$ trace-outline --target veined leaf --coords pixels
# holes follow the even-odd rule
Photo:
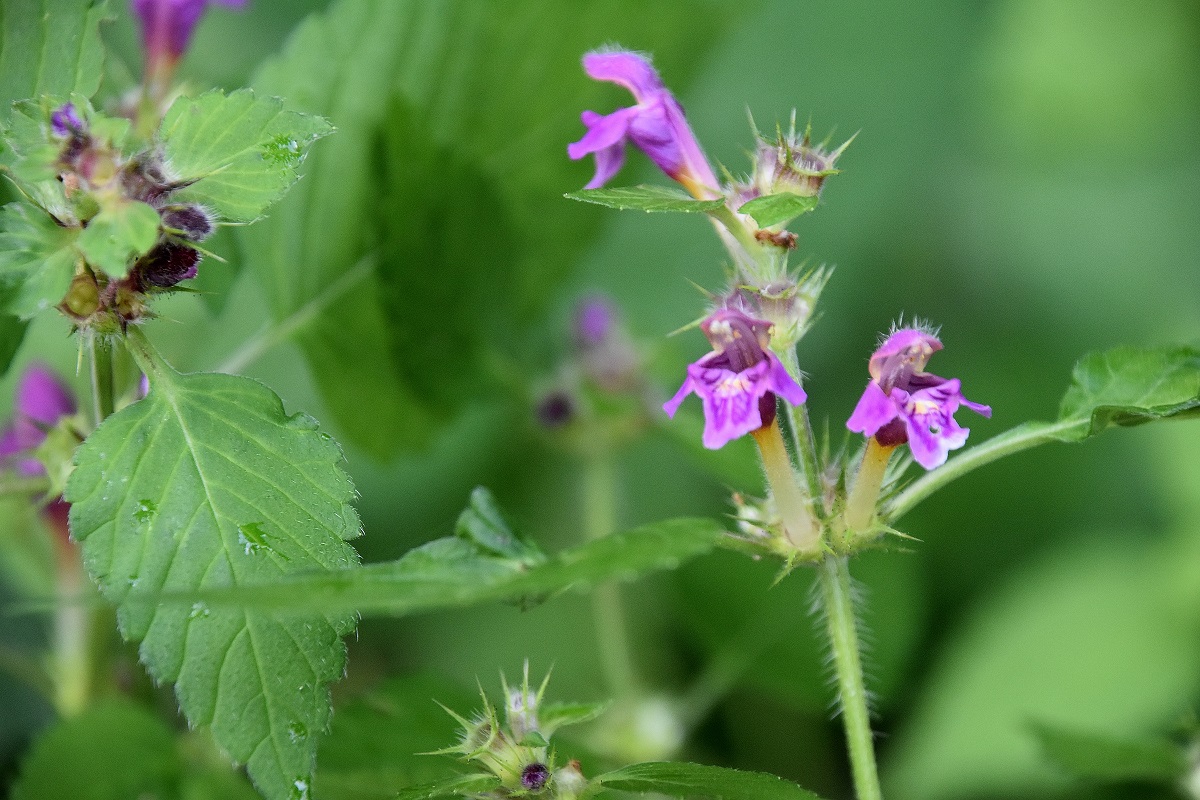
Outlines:
[[[1048,442],[1079,442],[1113,427],[1130,427],[1158,420],[1183,419],[1200,416],[1200,351],[1189,347],[1140,348],[1120,347],[1108,351],[1088,354],[1078,362],[1073,372],[1073,380],[1062,400],[1059,419],[1054,422],[1028,422],[952,456],[945,465],[924,475],[902,491],[884,508],[883,515],[896,520],[934,491],[963,474],[997,459]]]
[[[27,203],[11,203],[0,209],[0,313],[9,313],[26,319],[62,300],[70,284],[78,256],[74,246],[77,230],[61,227],[47,214]]]
[[[133,261],[145,254],[152,248],[158,239],[160,220],[158,212],[150,205],[142,202],[121,200],[102,209],[79,234],[76,240],[77,246],[89,263],[102,269],[115,279],[124,277]]]
[[[0,379],[6,374],[20,345],[28,325],[27,322],[9,314],[0,312]],[[8,307],[4,291],[0,288],[0,310]],[[0,286],[4,282],[0,281]]]
[[[171,169],[179,180],[194,182],[178,193],[179,199],[208,205],[226,220],[246,222],[256,219],[298,179],[297,170],[311,144],[334,130],[329,122],[320,117],[286,110],[280,98],[256,96],[251,90],[240,90],[228,95],[220,91],[210,91],[196,98],[181,97],[173,103],[162,123],[159,134]]]
[[[786,222],[815,209],[818,203],[817,196],[806,196],[785,192],[757,197],[740,206],[736,211],[751,216],[763,228]]]
[[[102,77],[104,49],[99,33],[99,24],[107,18],[108,10],[106,0],[5,0],[0,35],[0,117],[6,117],[11,103],[16,100],[44,95],[65,96],[75,92],[89,98],[98,90]]]
[[[350,481],[339,465],[341,454],[336,444],[303,415],[286,416],[279,398],[254,380],[219,374],[181,375],[162,362],[137,331],[128,338],[138,363],[150,379],[150,395],[107,419],[76,452],[76,467],[66,487],[73,536],[82,543],[85,564],[106,598],[117,604],[122,635],[141,642],[140,656],[155,679],[174,683],[178,700],[191,725],[209,725],[218,743],[235,759],[245,763],[256,786],[268,798],[285,798],[310,784],[317,738],[331,715],[327,684],[341,677],[346,656],[341,637],[355,626],[353,616],[316,608],[300,615],[261,609],[153,604],[141,599],[159,593],[271,584],[297,572],[336,570],[345,577],[358,559],[346,541],[360,533]]]
[[[563,189],[583,184],[591,167],[566,159],[565,144],[583,133],[577,113],[611,99],[611,90],[587,78],[578,65],[581,54],[601,41],[653,40],[659,64],[669,65],[676,90],[699,62],[695,54],[724,29],[721,22],[738,11],[727,4],[647,0],[604,0],[583,6],[519,0],[499,4],[469,0],[431,4],[400,0],[344,0],[299,26],[279,58],[266,63],[254,79],[256,91],[286,97],[295,108],[328,117],[340,131],[314,155],[306,176],[265,222],[240,232],[278,321],[292,316],[376,248],[380,254],[377,270],[314,318],[298,335],[325,401],[349,438],[379,457],[422,444],[468,400],[486,391],[495,352],[520,338],[553,296],[553,289],[601,225],[603,216],[562,200]],[[369,420],[360,413],[364,401],[373,407]]]
[[[698,200],[682,191],[669,187],[649,185],[640,185],[633,187],[623,187],[588,189],[567,193],[567,198],[600,205],[621,210],[638,210],[648,212],[668,212],[701,213],[720,208],[725,202],[723,198],[711,200]]]
[[[648,762],[629,766],[598,776],[594,781],[607,788],[623,791],[642,793],[657,793],[680,798],[704,797],[725,800],[821,800],[816,794],[784,779],[767,773],[744,771],[720,767],[680,762]]]
[[[630,580],[649,572],[672,568],[683,561],[711,551],[725,533],[714,521],[705,519],[676,519],[645,526],[569,548],[532,565],[486,553],[462,537],[439,539],[410,551],[397,561],[367,565],[354,569],[280,577],[272,586],[239,585],[227,588],[203,587],[197,592],[172,592],[145,597],[147,601],[185,605],[198,601],[209,607],[257,608],[295,612],[320,610],[371,615],[397,616],[504,600],[520,601],[573,588],[583,588],[613,579]]]

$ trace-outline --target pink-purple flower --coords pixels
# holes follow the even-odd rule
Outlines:
[[[46,431],[57,423],[61,418],[75,413],[76,407],[72,394],[47,366],[35,364],[26,369],[17,387],[13,419],[0,433],[0,466],[12,465],[19,473],[29,476],[45,475],[45,468],[32,454],[46,438]]]
[[[909,327],[892,333],[871,357],[869,369],[872,379],[847,423],[849,429],[875,438],[883,446],[895,446],[907,442],[915,460],[927,469],[936,468],[946,461],[949,450],[961,448],[965,443],[970,430],[958,425],[953,416],[962,405],[986,417],[991,417],[991,407],[968,401],[962,394],[959,379],[946,379],[923,371],[931,355],[942,348],[941,343],[932,333]]]
[[[687,122],[682,108],[645,56],[628,51],[614,50],[587,53],[583,58],[584,71],[593,79],[618,83],[633,94],[637,104],[603,115],[589,110],[582,113],[581,118],[588,130],[580,140],[568,145],[568,155],[575,160],[594,153],[596,169],[594,177],[584,188],[591,189],[601,187],[618,172],[623,163],[626,142],[631,141],[670,177],[680,183],[696,197],[717,198],[719,183]]]
[[[132,8],[141,21],[146,59],[146,70],[148,75],[159,75],[164,72],[169,73],[187,50],[196,25],[208,6],[213,2],[229,7],[243,8],[247,0],[131,0]]]
[[[708,449],[717,449],[732,440],[774,422],[776,394],[796,406],[805,402],[807,395],[769,348],[771,323],[751,317],[735,309],[720,309],[701,322],[701,328],[715,350],[687,367],[686,379],[676,395],[662,407],[671,418],[688,394],[693,392],[702,399],[705,422],[702,442]]]

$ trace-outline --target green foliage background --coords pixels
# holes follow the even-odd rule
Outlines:
[[[527,388],[546,385],[563,350],[571,303],[585,291],[607,291],[620,302],[631,330],[654,347],[653,367],[665,398],[704,347],[699,335],[663,336],[696,316],[703,301],[687,281],[719,288],[722,251],[700,217],[619,213],[558,198],[588,181],[591,165],[567,163],[565,144],[579,135],[578,111],[626,103],[621,91],[589,82],[577,65],[581,50],[613,41],[652,53],[711,157],[740,172],[751,141],[745,107],[765,131],[796,107],[818,132],[859,133],[814,213],[799,221],[800,253],[837,265],[819,322],[799,348],[814,416],[839,431],[866,379],[865,363],[878,333],[901,313],[940,323],[946,347],[931,368],[961,377],[968,396],[994,408],[992,421],[971,420],[974,441],[1030,419],[1050,419],[1081,353],[1122,344],[1200,343],[1200,104],[1200,14],[1193,3],[1048,0],[856,4],[779,0],[732,9],[722,3],[524,3],[509,17],[494,3],[463,4],[460,18],[439,19],[441,4],[421,3],[405,30],[442,30],[461,70],[395,64],[352,82],[354,120],[320,108],[341,131],[313,148],[304,182],[359,182],[355,202],[312,217],[301,242],[278,216],[250,237],[212,243],[230,262],[204,261],[200,286],[213,294],[173,299],[152,331],[164,354],[183,371],[218,367],[266,321],[292,310],[328,280],[372,251],[378,259],[361,285],[311,331],[253,361],[246,370],[343,439],[366,535],[356,542],[366,561],[389,559],[450,531],[473,486],[483,483],[547,551],[578,543],[581,467],[534,426]],[[939,494],[904,520],[903,529],[921,540],[909,553],[870,554],[853,565],[867,592],[882,772],[894,797],[975,799],[1091,797],[1040,756],[1038,723],[1130,737],[1170,729],[1200,698],[1200,427],[1184,422],[1109,433],[1082,446],[1051,445],[984,468]],[[724,551],[624,590],[645,687],[659,693],[683,687],[730,642],[757,657],[698,727],[684,755],[694,760],[778,773],[831,798],[849,797],[838,724],[830,718],[822,652],[806,615],[808,577],[802,571],[772,589],[773,567]],[[427,779],[431,761],[406,756],[446,744],[450,725],[422,705],[431,694],[448,703],[477,677],[556,666],[551,692],[557,699],[600,700],[603,695],[587,597],[568,595],[528,611],[498,605],[362,625],[336,696],[333,731],[320,758],[330,796],[374,797],[366,787]],[[728,489],[760,490],[750,447],[709,455],[657,433],[621,453],[621,528],[670,516],[726,513]],[[210,13],[183,68],[197,85],[244,86],[317,2],[262,3],[241,14]],[[8,776],[50,712],[21,684],[0,674],[0,764]],[[38,319],[17,356],[18,367],[37,356],[72,374],[76,352],[61,319]],[[124,63],[109,64],[109,83],[137,72],[136,38],[124,7],[104,34]],[[5,648],[36,648],[37,624],[18,615],[0,625]],[[330,339],[369,305],[374,342]],[[666,181],[633,152],[618,184]],[[0,381],[0,405],[9,400],[17,368]],[[445,725],[442,741],[415,733]],[[417,707],[426,722],[400,724]]]

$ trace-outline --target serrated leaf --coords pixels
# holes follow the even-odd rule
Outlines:
[[[297,611],[322,609],[331,612],[356,612],[366,615],[398,616],[490,602],[540,596],[572,588],[582,588],[610,580],[631,580],[652,571],[674,568],[682,562],[713,550],[725,533],[712,519],[675,519],[604,537],[560,552],[535,565],[527,566],[510,559],[487,556],[471,543],[460,538],[439,539],[410,551],[397,561],[365,565],[354,570],[283,577],[270,587],[252,586],[178,594],[160,594],[145,599],[179,605],[198,601],[210,605]]]
[[[21,768],[21,775],[13,788],[12,800],[125,800],[129,798],[167,796],[181,771],[173,733],[155,714],[127,700],[102,699],[75,717],[59,721],[39,737]]]
[[[531,565],[545,560],[545,555],[533,540],[513,530],[505,519],[491,492],[484,487],[477,487],[472,492],[469,504],[459,517],[455,529],[457,535],[473,543],[490,555],[517,560],[521,564]]]
[[[576,114],[609,95],[579,70],[579,55],[600,41],[653,40],[659,64],[671,64],[674,89],[699,63],[694,57],[738,10],[732,6],[697,6],[675,0],[605,0],[582,7],[524,0],[496,3],[454,0],[433,6],[406,0],[344,0],[299,26],[279,58],[267,62],[252,82],[256,90],[285,97],[296,108],[330,118],[340,131],[311,158],[306,178],[265,222],[240,232],[277,320],[289,319],[378,248],[379,265],[369,276],[330,303],[297,335],[327,405],[349,438],[382,459],[405,447],[421,446],[471,399],[485,393],[496,353],[539,318],[564,275],[602,224],[602,216],[560,197],[564,187],[582,185],[590,168],[564,157],[565,144],[583,133]],[[373,407],[369,420],[360,412],[365,401]]]
[[[753,217],[759,226],[767,227],[787,222],[816,208],[818,201],[817,196],[806,196],[785,192],[757,197],[738,207],[737,212]]]
[[[1182,416],[1193,416],[1200,412],[1200,351],[1186,347],[1151,349],[1123,347],[1087,355],[1074,368],[1072,385],[1064,395],[1060,409],[1060,420],[1088,420],[1088,426],[1068,435],[1082,439],[1114,426],[1133,426],[1160,419]]]
[[[71,504],[72,535],[82,543],[85,564],[106,598],[117,604],[122,635],[141,642],[140,656],[155,679],[174,683],[180,704],[191,725],[209,725],[217,742],[237,761],[244,762],[255,785],[268,798],[285,798],[310,782],[317,737],[331,715],[327,684],[341,677],[345,659],[343,635],[355,626],[351,615],[317,609],[304,614],[284,614],[262,609],[208,608],[200,604],[157,606],[142,599],[160,593],[255,585],[267,587],[293,573],[335,570],[346,577],[358,559],[346,541],[359,534],[351,483],[339,465],[342,456],[336,444],[303,415],[286,416],[279,398],[254,380],[219,374],[179,375],[153,353],[139,332],[130,331],[131,350],[150,379],[150,395],[110,417],[80,446],[65,497]]]
[[[457,776],[430,784],[403,789],[394,796],[395,800],[457,800],[464,797],[475,797],[500,788],[501,782],[496,776],[483,774],[470,774]]]
[[[102,0],[5,0],[0,35],[0,116],[7,116],[9,105],[16,100],[44,95],[66,95],[76,93],[90,98],[100,86],[105,51],[99,33],[99,25],[108,15],[107,3]]]
[[[205,204],[226,220],[248,222],[257,218],[297,180],[297,170],[312,143],[333,131],[332,125],[322,117],[286,110],[280,98],[258,96],[250,90],[240,90],[228,95],[214,90],[193,98],[181,97],[172,104],[158,132],[171,170],[180,181],[192,183],[176,195],[180,200]]]
[[[816,794],[775,775],[683,762],[648,762],[633,765],[600,775],[593,781],[607,788],[636,793],[655,793],[684,798],[698,797],[717,798],[721,800],[821,800]]]
[[[724,205],[724,199],[706,200],[698,200],[680,190],[669,187],[649,185],[640,185],[633,187],[623,187],[587,189],[565,194],[567,198],[600,205],[620,210],[638,210],[648,212],[668,212],[701,213],[717,209]]]
[[[1189,762],[1182,747],[1164,738],[1127,739],[1104,734],[1089,733],[1044,723],[1034,725],[1034,731],[1046,756],[1067,771],[1081,778],[1110,782],[1145,781],[1159,781],[1173,784],[1182,779],[1189,768]]]
[[[143,202],[123,200],[103,208],[78,235],[76,245],[89,264],[100,268],[111,277],[119,279],[125,277],[131,264],[151,249],[158,240],[160,224],[159,214],[153,207]]]
[[[25,203],[11,203],[0,210],[0,313],[6,312],[25,319],[60,302],[68,289],[78,257],[73,245],[78,231],[57,225],[49,215]]]

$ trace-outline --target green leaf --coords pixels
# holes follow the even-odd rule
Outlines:
[[[321,739],[314,788],[315,796],[328,800],[382,800],[393,797],[398,787],[430,783],[457,774],[459,765],[453,760],[425,755],[455,740],[459,733],[456,721],[436,703],[452,708],[470,708],[480,696],[436,675],[393,677],[363,696],[339,706],[328,734]]]
[[[1029,730],[1029,720],[1070,721],[1070,725],[1104,734],[1153,729],[1193,701],[1200,654],[1186,633],[1196,629],[1197,611],[1174,592],[1170,578],[1178,574],[1178,550],[1152,549],[1149,531],[1127,530],[1087,537],[1073,548],[1047,553],[985,597],[942,650],[927,677],[906,724],[892,733],[884,777],[886,796],[949,800],[966,796],[1035,797],[1062,783],[1061,773],[1046,762]]]
[[[137,797],[166,797],[181,771],[173,733],[158,717],[146,709],[123,699],[106,699],[97,702],[79,715],[58,722],[39,737],[21,768],[21,775],[12,792],[12,800],[126,800]]]
[[[472,493],[469,504],[459,517],[456,524],[456,534],[473,543],[489,555],[517,560],[520,564],[531,565],[545,561],[545,555],[534,541],[519,533],[514,532],[503,516],[491,492],[484,487],[477,487]]]
[[[143,202],[126,200],[111,204],[100,211],[81,232],[76,241],[77,247],[91,265],[98,267],[114,278],[124,278],[134,261],[147,253],[156,243],[159,235],[160,219],[158,212],[151,206]]]
[[[816,208],[818,201],[817,196],[806,196],[785,192],[757,197],[740,206],[736,211],[753,217],[760,227],[767,227],[787,222]]]
[[[66,96],[75,92],[89,98],[99,89],[105,52],[99,33],[100,23],[108,18],[107,3],[102,0],[5,0],[0,31],[0,116],[7,116],[9,105],[16,100],[44,95]]]
[[[339,447],[305,415],[286,416],[279,398],[256,381],[222,374],[179,375],[153,353],[138,330],[127,339],[140,367],[150,377],[150,395],[108,418],[81,446],[64,496],[71,504],[71,530],[83,547],[85,565],[107,599],[117,604],[122,635],[141,642],[140,656],[156,680],[174,683],[178,700],[191,725],[209,725],[218,743],[237,761],[246,763],[254,784],[267,798],[284,798],[310,784],[317,737],[329,721],[330,705],[327,685],[342,676],[346,650],[340,638],[355,626],[353,616],[319,608],[305,614],[276,614],[264,609],[208,608],[201,604],[159,606],[143,599],[161,593],[256,585],[266,588],[294,573],[335,570],[348,577],[357,557],[346,541],[359,534],[358,518],[350,504],[354,488],[341,468]]]
[[[0,378],[7,374],[9,368],[22,342],[29,324],[15,316],[0,312]],[[0,309],[8,308],[4,290],[0,288]],[[0,287],[4,285],[0,278]],[[0,262],[4,257],[0,255]]]
[[[430,784],[404,789],[394,796],[395,800],[454,800],[465,797],[475,797],[500,788],[501,782],[496,776],[483,774],[470,774],[457,776]]]
[[[1088,354],[1079,361],[1073,371],[1073,381],[1062,399],[1059,419],[1055,422],[1028,422],[961,452],[941,467],[925,474],[902,491],[885,506],[883,515],[893,520],[898,519],[933,492],[965,473],[998,459],[1047,442],[1079,442],[1113,427],[1130,427],[1158,420],[1185,419],[1200,416],[1200,351],[1188,347],[1137,348],[1120,347],[1107,351]]]
[[[538,720],[541,731],[547,736],[553,736],[558,729],[567,726],[579,724],[596,719],[609,708],[610,703],[606,702],[598,703],[559,703],[547,704],[538,709]]]
[[[564,194],[567,198],[600,205],[620,210],[638,210],[648,212],[670,212],[699,213],[711,211],[721,207],[725,202],[723,198],[711,200],[698,200],[684,192],[675,188],[650,185],[641,185],[633,187],[623,187],[586,189]]]
[[[707,797],[723,800],[821,800],[816,794],[777,776],[765,773],[744,771],[720,767],[680,762],[648,762],[629,766],[598,776],[594,781],[607,788],[628,792],[665,794],[676,798]]]
[[[1088,733],[1049,724],[1036,724],[1034,730],[1046,756],[1063,768],[1078,777],[1108,782],[1159,781],[1172,784],[1182,779],[1189,768],[1189,762],[1182,747],[1164,738],[1129,739],[1103,734]]]
[[[561,199],[563,188],[582,185],[591,167],[565,158],[564,145],[582,133],[577,112],[612,100],[611,89],[588,79],[579,68],[579,55],[600,41],[653,41],[658,63],[670,69],[676,90],[700,62],[695,57],[738,11],[729,5],[679,3],[675,0],[604,0],[582,7],[516,0],[500,4],[460,0],[431,5],[406,0],[342,0],[298,27],[280,57],[265,64],[252,83],[262,93],[286,97],[295,108],[331,118],[340,132],[314,154],[304,180],[263,223],[240,232],[277,321],[291,318],[370,253],[380,256],[373,274],[316,314],[298,336],[324,399],[348,438],[380,459],[424,443],[471,400],[495,389],[496,352],[528,340],[527,327],[537,322],[580,253],[602,224],[602,215]],[[369,419],[360,412],[365,402],[373,408]]]
[[[11,203],[0,209],[0,313],[5,312],[27,319],[35,314],[60,302],[66,293],[74,273],[78,255],[73,246],[77,231],[57,225],[49,215],[25,203]]]
[[[179,605],[198,601],[212,607],[258,608],[294,611],[311,610],[397,616],[504,600],[518,601],[573,588],[583,588],[614,579],[631,580],[649,572],[674,568],[681,562],[712,550],[724,535],[723,529],[708,519],[678,519],[648,525],[564,550],[533,566],[481,553],[478,547],[461,538],[439,539],[414,549],[395,562],[368,564],[357,569],[283,577],[271,586],[243,586],[177,594],[159,594],[145,599]]]
[[[180,181],[193,183],[176,194],[180,200],[205,204],[227,220],[248,222],[257,218],[298,179],[297,170],[312,143],[333,131],[333,127],[321,117],[286,110],[280,98],[256,96],[251,90],[240,90],[228,95],[215,90],[193,98],[182,97],[173,103],[158,131],[171,169]]]
[[[1064,395],[1060,409],[1060,421],[1087,421],[1086,425],[1063,433],[1063,441],[1081,440],[1114,426],[1130,427],[1155,420],[1200,415],[1200,351],[1186,347],[1151,349],[1122,347],[1104,352],[1086,355],[1074,368],[1072,385]]]

